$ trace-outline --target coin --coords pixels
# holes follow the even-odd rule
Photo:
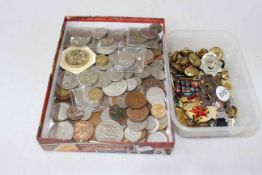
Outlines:
[[[88,47],[77,47],[71,46],[63,51],[61,60],[60,65],[62,68],[75,74],[78,74],[91,66],[95,63],[95,58],[96,56],[94,52]]]
[[[83,117],[84,113],[85,112],[81,110],[76,108],[75,106],[72,106],[67,109],[67,114],[69,119],[75,121],[79,120]]]
[[[84,46],[88,44],[91,40],[91,37],[81,37],[74,36],[70,37],[70,43],[71,45],[80,46]]]
[[[143,88],[145,92],[152,87],[158,87],[164,90],[164,86],[163,82],[154,78],[150,77],[148,78],[147,78],[144,80],[142,86],[143,84]]]
[[[58,103],[52,106],[50,114],[51,116],[54,121],[62,121],[67,120],[68,116],[67,115],[67,111],[70,106],[66,103],[62,102],[63,103]]]
[[[168,118],[166,114],[163,118],[158,119],[159,123],[159,130],[165,129],[168,125]]]
[[[101,66],[103,66],[107,64],[109,60],[107,56],[103,55],[97,55],[96,58],[96,65]]]
[[[133,32],[129,32],[129,45],[130,43],[133,44],[139,44],[145,42],[147,39],[143,37],[139,31],[131,31]]]
[[[115,62],[115,66],[120,67],[122,69],[126,69],[132,66],[133,66],[136,61],[136,55],[133,53],[127,50],[125,50],[121,52],[116,55],[117,59],[118,57],[116,64]]]
[[[154,60],[154,55],[152,51],[148,49],[146,49],[145,58],[146,65],[147,64],[151,64]]]
[[[98,28],[92,31],[92,37],[95,39],[100,39],[106,36],[107,32],[108,32],[107,29],[103,28]]]
[[[111,36],[115,39],[113,40],[119,41],[124,40],[126,33],[124,30],[115,30],[110,32],[110,36]]]
[[[124,75],[124,73],[122,72],[116,72],[116,70],[112,67],[108,69],[107,69],[106,73],[108,74],[106,74],[108,78],[112,81],[118,81],[122,79]]]
[[[119,81],[110,83],[108,86],[104,87],[102,87],[103,92],[108,96],[118,96],[122,94],[126,91],[127,87],[127,84],[126,80],[121,80]]]
[[[100,40],[102,48],[103,47],[111,47],[114,43],[115,41],[113,37],[106,37]]]
[[[200,59],[196,54],[192,53],[190,54],[189,55],[189,60],[192,65],[196,67],[200,67],[201,65],[201,60]]]
[[[209,51],[216,54],[218,56],[219,60],[222,60],[223,58],[223,52],[221,48],[217,47],[212,47]]]
[[[106,108],[103,112],[102,110],[101,116],[101,120],[104,121],[109,120],[113,120],[110,115],[109,112],[109,108]]]
[[[91,118],[92,114],[92,112],[90,111],[85,111],[84,115],[83,116],[80,120],[84,120],[82,121],[89,120]]]
[[[228,80],[229,79],[229,75],[228,70],[223,70],[221,73],[221,75],[224,80]]]
[[[189,66],[185,68],[184,71],[185,75],[190,76],[188,77],[193,77],[198,75],[199,74],[199,70],[197,69],[193,66]]]
[[[151,24],[149,28],[158,32],[159,34],[162,30],[162,25],[158,23],[155,23]]]
[[[139,78],[143,78],[141,79],[146,78],[150,76],[150,69],[149,71],[150,67],[148,66],[146,66],[144,70],[144,72],[140,73],[135,73],[135,76]]]
[[[178,53],[183,56],[187,56],[192,53],[193,53],[193,51],[187,48],[184,49],[179,51]]]
[[[63,122],[58,122],[53,125],[49,131],[48,136],[48,138],[64,140],[68,140],[72,139],[74,133],[72,124],[70,122],[66,121],[61,121]]]
[[[140,131],[134,131],[132,130],[128,127],[127,127],[124,132],[125,137],[128,141],[132,142],[136,142],[141,138],[142,134],[142,132]]]
[[[211,52],[210,52],[206,54],[202,57],[201,62],[201,67],[200,67],[206,74],[210,74],[214,76],[219,72],[220,72],[222,63],[220,62],[219,61],[217,55]]]
[[[147,142],[168,142],[168,138],[167,137],[164,133],[160,132],[156,132],[149,134],[149,135],[147,139]]]
[[[103,46],[104,42],[103,44],[103,40],[99,40],[96,45],[95,48],[95,52],[102,55],[108,55],[114,53],[117,48],[116,44],[115,43],[109,47],[107,47]]]
[[[229,80],[222,80],[222,86],[226,88],[228,91],[231,90],[232,86],[231,88],[231,84]]]
[[[117,122],[112,120],[106,120],[108,121],[103,121],[98,124],[95,130],[95,134],[96,140],[104,142],[118,142],[122,141],[124,134],[122,126]]]
[[[141,78],[136,77],[132,77],[137,81],[137,86],[140,86],[142,82]]]
[[[145,106],[146,102],[146,98],[144,94],[137,92],[129,92],[126,96],[126,98],[125,96],[127,106],[131,107],[132,108],[143,108],[141,107]]]
[[[84,85],[90,86],[97,82],[98,78],[98,75],[96,71],[92,66],[91,68],[89,68],[82,72],[79,76],[80,83]]]
[[[133,91],[135,88],[136,90],[137,84],[138,83],[136,79],[132,78],[128,78],[130,79],[126,79],[127,83],[127,91]]]
[[[92,100],[96,101],[100,101],[103,97],[103,95],[104,95],[102,90],[98,88],[92,88],[92,89],[88,91],[88,97]]]
[[[163,104],[165,99],[165,93],[161,88],[157,87],[153,87],[149,88],[146,92],[146,96],[147,100],[150,104],[154,104],[158,103]]]
[[[142,28],[140,31],[141,35],[147,39],[153,39],[157,38],[158,34],[157,31],[154,30],[149,28]]]
[[[119,107],[123,108],[127,108],[129,106],[126,105],[126,101],[125,96],[117,96],[116,99],[116,103]]]
[[[98,71],[97,73],[98,75],[98,79],[96,83],[92,85],[94,86],[92,87],[98,87],[100,88],[108,86],[111,82],[111,80],[107,77],[106,72],[102,71]]]
[[[108,69],[112,67],[113,65],[112,61],[109,60],[108,63],[102,66],[96,65],[96,68],[103,71]]]
[[[125,72],[124,75],[125,80],[126,79],[130,78],[135,74],[132,72]]]
[[[93,126],[97,126],[101,121],[101,111],[96,111],[98,112],[93,112],[90,119],[88,120]]]
[[[204,55],[209,52],[208,51],[208,50],[204,48],[202,48],[198,50],[194,53],[200,58],[204,57],[202,56]]]
[[[128,118],[133,121],[139,122],[140,121],[145,120],[148,116],[148,109],[145,105],[144,107],[138,109],[128,108],[127,109],[126,113]]]
[[[67,90],[77,87],[79,84],[79,82],[76,75],[72,73],[67,71],[65,71],[61,72],[58,76],[57,85],[62,88]]]
[[[155,79],[160,80],[164,80],[166,76],[165,75],[164,69],[163,71],[159,66],[151,66],[150,73]]]
[[[230,108],[226,110],[226,112],[230,118],[236,117],[237,112],[237,108],[235,106],[231,106]]]
[[[109,113],[110,117],[114,120],[120,120],[121,118],[125,118],[126,116],[126,111],[125,109],[120,107],[116,105],[112,106],[111,106],[109,110]]]
[[[142,121],[138,121],[140,122],[133,121],[129,119],[127,119],[127,125],[130,129],[131,130],[136,131],[140,131],[144,129],[145,129],[145,128],[147,125],[147,119],[146,119]]]
[[[164,105],[162,104],[153,104],[151,110],[152,115],[156,118],[160,118],[164,117],[166,113],[166,109]]]
[[[92,136],[94,132],[94,128],[92,124],[90,122],[86,121],[79,121],[74,124],[74,133],[73,137],[76,141],[80,142],[84,141],[88,141]]]
[[[68,89],[64,89],[58,86],[57,86],[55,90],[55,94],[56,98],[62,101],[66,100],[70,98],[70,90]]]
[[[151,116],[150,115],[147,119],[147,124],[146,128],[150,134],[151,133],[156,132],[158,130],[160,125],[159,126],[159,121],[155,118]]]

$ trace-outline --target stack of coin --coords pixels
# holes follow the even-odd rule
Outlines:
[[[221,48],[217,47],[213,47],[209,49],[202,48],[194,52],[194,51],[187,48],[169,54],[170,66],[172,71],[176,107],[176,114],[181,123],[189,127],[198,127],[231,126],[235,124],[236,113],[237,111],[236,107],[232,105],[232,98],[230,94],[231,87],[228,70],[224,69],[225,63],[223,56],[223,52]]]
[[[91,28],[87,29],[72,29],[67,34],[63,47],[62,61],[69,61],[67,67],[61,65],[57,80],[57,88],[55,93],[56,101],[51,108],[51,117],[55,123],[51,128],[49,134],[49,138],[68,140],[72,139],[77,142],[84,142],[92,140],[97,141],[104,142],[142,142],[146,141],[157,142],[164,142],[168,141],[168,136],[166,131],[169,121],[166,104],[166,94],[164,82],[166,78],[162,49],[162,26],[159,24],[152,24],[150,26],[136,29],[130,28],[128,32],[122,29]],[[90,63],[91,52],[96,54],[94,62],[83,70],[83,67]]]

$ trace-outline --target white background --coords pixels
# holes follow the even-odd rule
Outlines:
[[[0,115],[1,119],[0,134],[0,174],[7,175],[11,174],[20,175],[42,174],[46,175],[59,174],[67,175],[84,173],[85,174],[175,174],[238,174],[261,174],[262,168],[262,133],[261,129],[255,134],[249,137],[235,138],[191,139],[186,139],[176,136],[176,146],[171,156],[149,155],[105,154],[83,153],[68,153],[46,152],[41,149],[35,138],[47,84],[64,15],[106,15],[125,16],[162,17],[166,18],[167,30],[182,29],[221,29],[234,33],[238,38],[245,57],[260,101],[262,97],[262,79],[261,75],[262,57],[262,33],[262,2],[257,1],[221,0],[212,1],[208,0],[178,0],[174,1],[162,0],[155,1],[151,0],[144,1],[140,0],[125,1],[121,0],[102,1],[98,0],[44,1],[22,1],[0,0],[0,94]]]

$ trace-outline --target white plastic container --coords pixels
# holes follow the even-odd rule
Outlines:
[[[206,48],[208,49],[216,46],[222,48],[224,54],[225,68],[229,70],[230,81],[232,86],[231,95],[232,95],[233,103],[238,109],[238,112],[235,126],[231,127],[189,127],[182,125],[176,116],[175,111],[172,119],[176,128],[178,134],[184,137],[209,137],[230,136],[245,135],[250,134],[258,128],[259,124],[258,118],[260,110],[260,106],[255,93],[247,68],[245,60],[242,55],[241,50],[237,41],[233,35],[227,32],[223,31],[192,30],[183,30],[179,31],[170,32],[167,36],[167,52],[173,52],[176,50],[184,49],[186,47],[192,50],[196,50],[202,48]],[[174,111],[175,104],[172,106]]]

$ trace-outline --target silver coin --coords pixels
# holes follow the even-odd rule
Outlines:
[[[119,142],[122,141],[124,134],[122,126],[117,122],[113,120],[105,120],[107,121],[103,121],[98,124],[95,130],[95,136],[97,141],[115,142]]]
[[[168,140],[167,136],[163,133],[161,132],[156,132],[149,134],[149,135],[147,139],[148,142],[167,142]]]
[[[100,39],[106,36],[107,32],[108,32],[107,29],[103,28],[98,28],[92,31],[92,37],[96,39]]]
[[[136,79],[137,83],[137,86],[140,86],[142,82],[141,78],[135,77],[132,78]]]
[[[168,116],[166,114],[165,116],[159,119],[158,120],[160,125],[163,124],[167,123],[168,121]]]
[[[107,77],[106,73],[102,71],[98,71],[97,74],[98,72],[98,81],[92,86],[97,87],[101,87],[99,88],[104,87],[105,87],[109,85],[111,82],[111,80]]]
[[[112,119],[109,113],[109,108],[106,108],[101,114],[101,120],[103,121],[112,120]]]
[[[219,72],[221,71],[221,68],[222,64],[219,60],[217,55],[211,52],[207,53],[203,56],[201,60],[201,64],[200,68],[207,74],[210,74],[214,76]]]
[[[150,73],[154,78],[160,80],[164,80],[166,76],[165,77],[165,73],[164,70],[161,69],[157,66],[151,66]]]
[[[83,120],[89,120],[91,118],[92,114],[92,112],[90,111],[85,111],[85,112],[82,118],[80,119]]]
[[[127,91],[134,91],[132,90],[136,89],[137,85],[138,85],[137,80],[133,78],[128,78],[130,79],[126,79],[127,83]]]
[[[128,106],[126,104],[125,96],[123,95],[121,96],[116,97],[116,103],[119,107],[123,108],[127,108]]]
[[[53,125],[49,131],[48,135],[48,139],[49,138],[64,140],[68,140],[72,139],[74,132],[74,131],[73,127],[71,123],[67,121],[61,121],[63,122],[58,122]]]
[[[149,28],[153,30],[156,30],[159,34],[161,32],[163,27],[162,26],[162,25],[158,23],[154,23],[152,24],[151,24]]]
[[[148,49],[146,49],[145,58],[146,62],[151,62],[154,57],[154,55],[152,51]]]
[[[147,39],[153,39],[157,38],[158,34],[157,31],[154,30],[149,28],[142,28],[140,31],[141,35]]]
[[[73,45],[80,46],[84,46],[89,44],[91,40],[91,37],[72,37],[74,36],[70,37],[70,44]]]
[[[149,77],[150,75],[150,66],[146,66],[143,73],[135,73],[135,76],[143,79]]]
[[[81,84],[84,85],[91,86],[95,83],[96,83],[98,79],[98,75],[96,70],[92,67],[89,68],[79,74],[79,79]]]
[[[110,36],[112,36],[116,41],[120,41],[125,39],[126,35],[126,32],[123,30],[115,30],[110,32]]]
[[[161,46],[158,45],[160,45],[158,41],[159,40],[154,39],[156,40],[149,40],[145,41],[142,45],[147,48],[152,49],[157,49]]]
[[[149,116],[147,120],[147,124],[146,128],[150,134],[151,133],[156,132],[159,128],[160,125],[158,120],[155,118],[151,116]]]
[[[119,81],[124,77],[124,73],[122,72],[116,72],[116,70],[112,67],[108,69],[107,68],[106,75],[111,81]]]
[[[136,55],[133,53],[129,51],[123,51],[116,55],[117,59],[118,58],[116,63],[114,64],[117,66],[118,66],[123,69],[126,69],[132,66],[132,64],[133,66],[136,60]]]
[[[135,74],[132,72],[125,72],[124,75],[125,80],[126,79],[130,78]]]
[[[128,127],[126,127],[124,133],[126,139],[131,142],[135,142],[139,140],[142,136],[142,132],[140,131],[134,131],[132,130]]]
[[[108,55],[114,53],[117,48],[115,44],[116,44],[115,42],[112,46],[108,47],[103,46],[103,44],[101,40],[99,41],[98,42],[96,46],[96,50],[95,48],[96,53],[103,55]]]
[[[147,124],[147,119],[144,120],[139,122],[135,122],[129,119],[127,119],[127,125],[131,130],[136,131],[140,131],[146,128]]]
[[[53,106],[52,106],[50,114],[54,121],[63,121],[68,119],[67,112],[68,108],[70,107],[67,103],[61,102],[62,103],[58,103]]]
[[[146,92],[146,96],[147,100],[150,104],[159,104],[157,103],[163,104],[165,100],[165,93],[161,88],[157,87],[153,87],[149,88]]]
[[[120,80],[122,81],[112,82],[107,86],[106,87],[102,87],[103,92],[108,96],[118,96],[123,94],[127,89],[127,84],[126,80]]]
[[[64,71],[60,73],[58,77],[57,84],[59,86],[64,89],[71,89],[77,87],[79,85],[79,81],[77,77],[77,75],[67,71]]]
[[[158,59],[160,60],[155,60],[151,65],[151,67],[157,67],[162,70],[163,68],[164,70],[164,63],[163,59]]]

